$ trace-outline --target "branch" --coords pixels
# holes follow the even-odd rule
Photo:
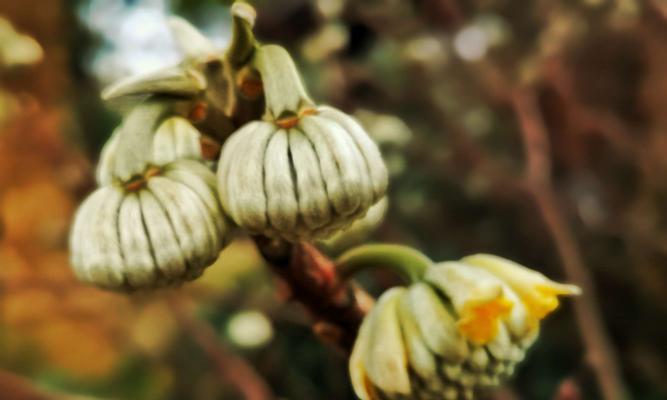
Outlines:
[[[596,375],[604,398],[608,400],[621,400],[627,398],[626,391],[621,376],[616,352],[612,345],[600,316],[600,309],[592,276],[586,267],[574,235],[559,206],[552,184],[550,170],[551,162],[548,144],[548,135],[533,91],[522,89],[515,89],[512,93],[512,103],[520,124],[522,138],[526,155],[526,189],[533,199],[552,238],[568,280],[578,284],[583,290],[583,296],[574,303],[575,314],[587,352],[587,360]]]
[[[68,397],[61,395],[63,396],[49,394],[37,387],[29,380],[6,370],[0,370],[0,392],[4,398],[15,400],[55,400],[59,398],[63,399]]]
[[[246,400],[270,400],[275,398],[266,382],[245,360],[229,351],[219,340],[211,327],[203,323],[193,316],[177,298],[169,298],[168,303],[175,317],[184,331],[188,333],[214,363],[221,378],[236,387]]]
[[[291,297],[305,306],[316,321],[313,327],[316,334],[326,341],[335,345],[347,352],[351,351],[358,329],[372,302],[370,296],[361,289],[345,282],[338,273],[333,262],[320,252],[311,244],[303,242],[295,244],[256,236],[255,241],[261,254],[272,267],[275,273],[283,279],[291,291]]]

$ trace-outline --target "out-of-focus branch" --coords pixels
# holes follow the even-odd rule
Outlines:
[[[605,329],[601,317],[593,278],[585,265],[573,233],[558,204],[557,198],[552,186],[550,171],[551,165],[548,136],[537,102],[535,93],[530,89],[518,88],[512,92],[512,103],[521,127],[520,131],[523,140],[526,156],[526,189],[533,199],[555,245],[568,280],[580,285],[584,293],[582,297],[574,303],[575,314],[587,352],[587,360],[596,374],[604,398],[608,400],[621,400],[627,398],[626,392],[620,372],[617,356]]]
[[[274,240],[263,237],[256,237],[255,242],[262,255],[272,267],[275,273],[282,278],[289,288],[291,297],[306,307],[316,321],[313,327],[316,334],[326,341],[336,345],[347,352],[351,350],[359,327],[372,301],[369,295],[361,289],[343,280],[337,272],[334,263],[310,244],[304,242],[293,244],[278,240]]]
[[[15,400],[55,400],[59,398],[58,396],[48,394],[36,387],[28,380],[10,372],[0,370],[0,392],[4,398]],[[65,398],[64,396],[60,398]]]
[[[190,335],[212,361],[222,379],[236,387],[246,400],[269,400],[275,398],[266,382],[245,360],[229,351],[218,339],[212,328],[208,325],[198,320],[178,299],[170,298],[168,303],[176,319],[184,331]]]

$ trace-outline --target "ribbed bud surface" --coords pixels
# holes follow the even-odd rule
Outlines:
[[[70,237],[71,261],[76,275],[82,280],[105,288],[121,290],[132,290],[173,285],[199,277],[206,267],[213,263],[226,242],[227,229],[224,217],[215,192],[215,175],[200,163],[190,160],[179,160],[149,173],[141,180],[132,185],[108,185],[100,187],[85,200],[76,214]]]
[[[322,238],[328,236],[366,214],[369,208],[384,196],[387,185],[387,172],[377,147],[357,122],[345,114],[330,107],[320,107],[312,113],[302,116],[294,124],[282,125],[260,121],[251,122],[232,135],[223,148],[218,168],[218,184],[220,197],[225,211],[237,224],[253,233],[292,240]]]

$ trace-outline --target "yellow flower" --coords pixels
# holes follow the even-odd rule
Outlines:
[[[497,256],[486,254],[478,254],[461,259],[464,263],[481,268],[496,276],[503,281],[517,294],[528,310],[529,316],[532,320],[531,325],[536,326],[538,322],[558,307],[559,303],[558,296],[567,295],[578,295],[582,292],[579,287],[569,284],[563,284],[552,281],[537,271],[531,270],[512,261]]]
[[[539,332],[539,321],[558,305],[557,295],[574,295],[580,292],[579,287],[552,282],[541,274],[499,257],[486,255],[476,255],[454,262],[444,262],[428,266],[418,280],[407,288],[393,288],[384,293],[362,323],[350,360],[350,372],[355,393],[363,400],[419,398],[472,399],[481,391],[498,385],[513,374],[516,364],[522,361],[526,351],[535,341]]]

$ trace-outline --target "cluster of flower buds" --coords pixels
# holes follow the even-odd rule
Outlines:
[[[77,213],[71,232],[71,262],[79,279],[110,289],[131,290],[171,285],[198,277],[207,266],[213,263],[226,241],[227,227],[216,193],[215,174],[201,162],[199,147],[199,134],[186,119],[171,115],[169,105],[161,101],[149,101],[139,105],[131,111],[105,147],[98,170],[98,182],[101,186],[84,201]]]
[[[479,392],[498,385],[512,375],[516,364],[523,359],[526,351],[538,336],[540,320],[557,307],[559,295],[574,295],[580,292],[578,287],[554,282],[537,272],[497,256],[479,254],[454,262],[445,262],[427,266],[417,281],[408,287],[392,288],[384,293],[362,323],[350,361],[350,372],[356,394],[363,400],[388,399],[473,399]]]
[[[81,279],[107,288],[129,290],[176,284],[196,277],[217,258],[228,237],[228,218],[248,233],[293,241],[326,238],[365,216],[369,208],[383,199],[387,185],[387,172],[378,148],[359,124],[347,114],[328,106],[316,106],[308,96],[292,58],[283,47],[257,44],[250,30],[254,19],[254,10],[245,3],[238,2],[233,5],[234,37],[226,53],[220,52],[202,35],[184,20],[173,18],[170,25],[186,56],[181,64],[136,77],[126,78],[104,90],[102,96],[108,100],[122,100],[135,103],[103,149],[97,171],[98,188],[79,208],[71,233],[71,251],[74,270]],[[221,142],[222,150],[218,163],[203,160],[201,144],[205,134]],[[261,89],[249,91],[246,77],[252,77]],[[262,105],[263,111],[253,115],[251,101]],[[238,118],[235,112],[245,107],[245,118]],[[236,119],[245,121],[237,127],[231,122]]]

